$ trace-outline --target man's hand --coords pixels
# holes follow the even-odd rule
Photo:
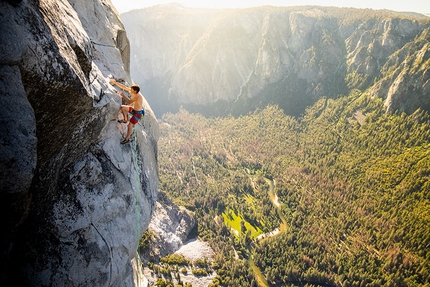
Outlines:
[[[116,84],[116,83],[115,79],[110,79],[110,83],[112,84]]]

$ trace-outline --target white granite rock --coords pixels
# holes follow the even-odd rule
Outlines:
[[[109,83],[108,75],[132,84],[129,72],[130,54],[127,36],[118,14],[109,1],[103,0],[0,1],[0,42],[1,134],[0,138],[1,208],[7,215],[2,221],[2,229],[9,231],[1,240],[2,252],[0,286],[145,286],[136,251],[141,234],[146,230],[155,207],[158,189],[157,156],[158,123],[149,105],[145,100],[145,116],[135,127],[132,142],[124,145],[119,144],[126,131],[126,125],[117,123],[121,100]]]

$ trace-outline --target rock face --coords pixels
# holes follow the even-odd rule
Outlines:
[[[136,251],[141,234],[146,230],[155,207],[158,187],[157,154],[158,125],[148,102],[143,103],[147,115],[135,126],[132,144],[120,145],[120,141],[126,130],[126,126],[117,122],[121,100],[109,83],[108,75],[132,83],[129,73],[130,47],[126,33],[118,14],[108,0],[27,0],[27,1],[0,1],[0,91],[1,151],[0,155],[2,228],[6,233],[1,240],[2,252],[0,286],[137,286],[142,283]]]
[[[387,11],[318,7],[264,7],[236,10],[213,10],[191,9],[176,5],[162,5],[124,13],[122,17],[131,42],[132,59],[131,70],[138,80],[143,83],[153,97],[150,101],[155,112],[160,114],[177,109],[181,105],[190,110],[216,115],[246,113],[269,103],[278,104],[287,114],[300,115],[308,105],[312,104],[321,96],[336,97],[340,94],[347,94],[354,88],[364,91],[377,85],[372,91],[372,96],[381,97],[386,101],[387,111],[392,112],[396,110],[409,112],[421,107],[430,111],[430,102],[427,85],[429,78],[428,53],[428,30],[430,26],[430,18],[420,15],[411,16]]]
[[[141,250],[144,260],[154,262],[158,262],[160,258],[169,254],[174,253],[180,249],[186,241],[192,229],[196,227],[197,222],[194,214],[183,207],[175,205],[164,193],[160,192],[158,201],[155,208],[154,215],[151,220],[148,229],[151,233],[151,236],[148,241],[147,246],[144,250]]]
[[[389,57],[387,61],[381,69],[382,78],[368,90],[372,96],[386,95],[386,99],[385,104],[387,112],[391,113],[397,110],[411,114],[418,108],[430,111],[430,29],[427,28],[411,42],[407,44]]]

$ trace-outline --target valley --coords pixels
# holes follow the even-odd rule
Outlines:
[[[160,121],[159,159],[160,188],[176,203],[195,213],[198,223],[196,234],[211,245],[214,253],[211,269],[217,274],[208,286],[427,286],[430,282],[430,218],[428,212],[430,208],[430,130],[429,123],[430,101],[430,19],[423,15],[398,13],[394,11],[310,6],[290,7],[263,7],[233,10],[192,9],[169,3],[121,15],[131,43],[131,72]]]
[[[383,102],[357,91],[348,96],[333,100],[322,100],[310,107],[300,120],[286,115],[277,106],[270,106],[244,117],[211,118],[181,110],[178,114],[165,114],[161,124],[160,153],[160,187],[176,202],[195,212],[198,219],[198,236],[211,244],[215,252],[213,265],[217,275],[210,286],[333,286],[353,286],[362,282],[367,286],[415,285],[424,287],[430,278],[427,272],[430,263],[427,250],[421,248],[430,242],[428,209],[430,205],[429,199],[430,153],[429,114],[418,111],[411,115],[402,114],[388,115],[384,113]],[[279,229],[280,233],[259,240],[253,238]],[[235,232],[232,232],[230,220],[236,220]],[[220,222],[212,219],[231,213]],[[361,116],[356,119],[357,110]]]

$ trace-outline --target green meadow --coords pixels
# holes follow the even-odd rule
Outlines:
[[[235,234],[239,237],[243,236],[241,235],[246,235],[247,232],[250,231],[250,239],[252,240],[258,236],[263,233],[261,229],[257,227],[254,226],[245,220],[242,215],[238,214],[233,210],[230,209],[228,210],[222,214],[224,221],[225,224],[236,231]],[[243,222],[243,224],[246,229],[243,234],[241,231],[241,222]]]

